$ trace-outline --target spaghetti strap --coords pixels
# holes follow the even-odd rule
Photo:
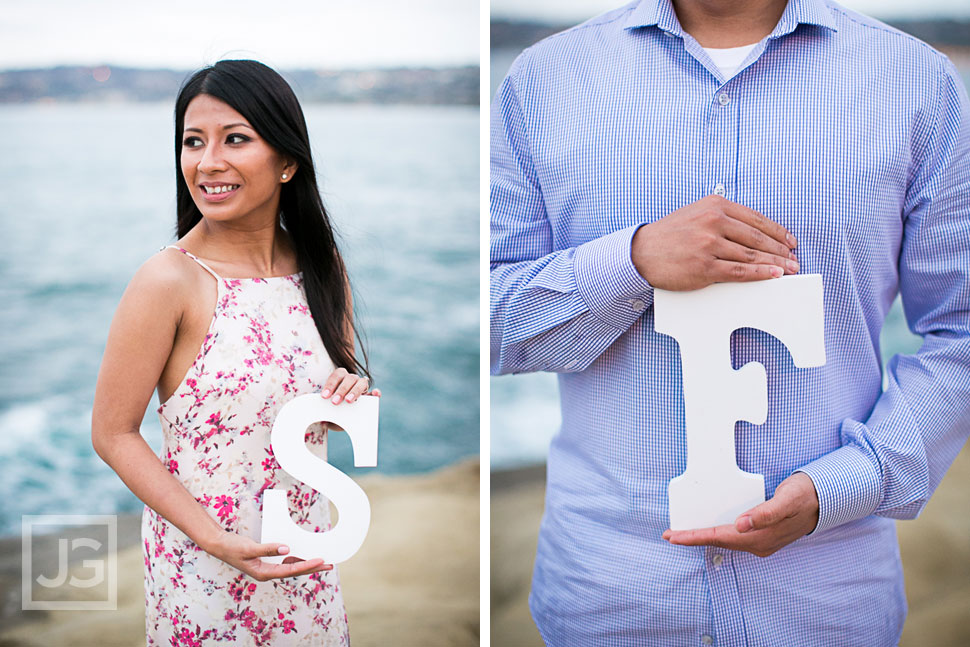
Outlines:
[[[205,263],[193,254],[178,246],[174,245],[160,247],[159,252],[167,248],[173,248],[185,254],[200,265],[214,277],[220,284],[223,280],[221,276],[220,276]]]

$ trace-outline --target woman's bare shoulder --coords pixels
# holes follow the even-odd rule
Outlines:
[[[162,308],[169,311],[181,303],[186,292],[197,289],[199,285],[199,274],[193,261],[178,250],[164,248],[143,262],[133,276],[126,291],[126,296],[131,296],[140,301],[149,300],[153,308]]]

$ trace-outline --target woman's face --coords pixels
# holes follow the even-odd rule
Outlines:
[[[204,217],[210,221],[245,223],[258,228],[277,220],[281,184],[291,179],[296,169],[295,164],[289,163],[262,139],[243,116],[223,101],[202,93],[190,102],[185,112],[180,163],[182,174],[195,203]],[[285,172],[287,179],[281,179]]]

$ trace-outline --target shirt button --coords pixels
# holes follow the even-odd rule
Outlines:
[[[634,299],[629,301],[631,308],[636,311],[640,311],[644,309],[645,305],[644,301],[639,299]]]
[[[719,554],[715,554],[712,558],[712,562],[715,567],[719,567],[723,564],[724,559],[723,555]]]
[[[569,371],[575,370],[578,366],[578,362],[574,361],[567,363],[563,368]]]
[[[701,642],[705,645],[713,645],[714,643],[713,637],[709,635],[705,634],[701,637]]]
[[[729,104],[731,100],[730,96],[726,93],[721,92],[716,99],[721,106],[725,106]]]
[[[721,196],[723,196],[726,194],[725,187],[722,183],[717,183],[714,188],[714,194]]]

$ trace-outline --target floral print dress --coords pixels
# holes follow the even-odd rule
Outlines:
[[[177,390],[158,408],[164,441],[159,459],[224,529],[260,541],[263,491],[272,488],[286,489],[291,517],[300,527],[316,532],[330,529],[329,503],[320,493],[282,471],[270,448],[270,431],[281,405],[301,394],[319,392],[334,367],[319,336],[306,302],[301,273],[282,277],[235,279],[223,278],[185,249],[171,245],[197,262],[217,279],[217,300],[214,315],[198,355]],[[259,582],[202,550],[178,529],[146,505],[141,519],[145,572],[147,646],[258,645],[349,645],[348,627],[337,570]],[[319,423],[309,426],[305,440],[311,452],[326,460],[326,428]]]

